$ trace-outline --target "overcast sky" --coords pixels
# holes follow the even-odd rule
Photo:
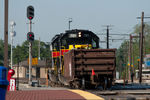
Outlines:
[[[141,16],[141,12],[143,11],[145,12],[145,16],[150,16],[150,0],[9,0],[9,21],[14,20],[16,23],[15,30],[17,34],[15,38],[14,43],[15,45],[20,44],[26,40],[26,35],[29,29],[28,30],[28,25],[27,23],[29,22],[26,16],[26,12],[27,6],[31,5],[34,6],[35,12],[35,16],[33,20],[34,24],[33,25],[33,30],[32,30],[35,34],[35,39],[38,39],[40,37],[42,41],[46,42],[50,42],[52,37],[56,34],[62,33],[69,28],[68,27],[68,19],[72,17],[73,21],[71,24],[71,29],[86,29],[95,32],[96,34],[101,33],[106,33],[106,27],[103,27],[103,25],[113,25],[113,27],[111,27],[110,34],[128,34],[132,32],[133,28],[136,24],[140,23],[140,20],[136,19],[136,17]],[[0,0],[0,39],[4,39],[4,6],[4,0]],[[116,47],[122,42],[120,41],[116,42],[112,42],[109,46],[113,48]],[[100,36],[99,34],[100,39],[103,40],[105,39],[105,36]],[[123,38],[121,37],[115,36],[117,37],[111,37],[114,38]],[[150,19],[148,20],[148,19],[144,21],[146,21],[150,21]],[[105,44],[102,45],[105,47]],[[10,39],[10,34],[9,37]]]

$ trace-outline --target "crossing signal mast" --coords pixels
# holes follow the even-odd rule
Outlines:
[[[27,34],[27,39],[29,42],[29,83],[28,83],[31,87],[32,83],[32,43],[34,40],[34,33],[32,31],[32,26],[31,28],[32,24],[32,20],[34,17],[34,7],[32,6],[28,6],[27,9],[27,17],[29,20],[29,32]]]

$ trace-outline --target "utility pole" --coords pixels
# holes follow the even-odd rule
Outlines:
[[[4,26],[4,66],[7,67],[8,67],[8,0],[5,0],[5,5],[4,18],[5,19]]]
[[[130,38],[129,51],[129,64],[130,62],[129,68],[130,66],[129,70],[130,72],[129,77],[132,77],[131,78],[132,83],[133,82],[134,72],[134,61],[133,48],[133,38],[139,38],[139,36],[137,35],[134,36],[130,34]],[[131,57],[132,55],[132,59]],[[130,79],[130,78],[129,78],[129,79]]]
[[[131,70],[131,51],[132,45],[131,47],[132,42],[131,44],[132,38],[131,34],[130,33],[130,37],[129,50],[129,69],[128,67],[129,75],[129,81],[131,78],[131,73],[132,75]]]
[[[109,49],[109,26],[107,24],[107,49]]]
[[[140,37],[141,35],[140,40],[140,61],[139,74],[140,78],[139,79],[140,84],[142,81],[142,71],[143,57],[143,41],[144,27],[144,21],[143,23],[144,19],[144,12],[142,12],[141,21],[141,33]]]
[[[69,26],[69,31],[70,29],[70,23],[72,22],[72,18],[69,18],[69,22],[68,20]]]
[[[16,85],[16,90],[19,90],[19,68],[20,64],[19,66],[20,60],[18,56],[17,61],[18,65],[17,66],[17,85],[16,83],[17,87]]]
[[[39,36],[39,40],[38,51],[38,60],[40,60],[40,38]]]
[[[127,79],[129,71],[128,70],[128,65],[126,65],[126,77],[125,75],[126,79]],[[129,51],[129,42],[126,43],[127,50]],[[129,54],[129,52],[127,52],[127,55],[126,56],[128,57]],[[128,58],[124,61],[126,62],[127,62],[127,61]],[[126,58],[126,57],[125,57],[125,58]]]
[[[142,16],[141,17],[137,17],[139,19],[140,18],[141,20],[141,28],[140,41],[140,57],[139,70],[139,82],[141,85],[142,81],[142,71],[143,57],[143,44],[144,30],[144,18],[150,18],[150,17],[144,17],[144,12],[142,12]]]
[[[107,27],[106,32],[107,30],[106,38],[107,36],[106,48],[109,49],[109,29],[110,31],[109,27],[113,26],[111,25],[107,25],[103,27]]]

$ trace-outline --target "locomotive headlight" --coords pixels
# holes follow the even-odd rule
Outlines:
[[[78,37],[81,37],[81,32],[79,32],[78,35]]]

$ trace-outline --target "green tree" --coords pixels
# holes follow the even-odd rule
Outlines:
[[[14,59],[14,63],[17,63],[19,61],[23,61],[28,59],[29,55],[29,43],[30,42],[26,41],[20,46],[18,44],[14,50],[13,55]],[[50,59],[51,58],[51,54],[49,48],[49,44],[43,43],[45,42],[40,42],[40,55],[41,59]],[[32,44],[32,57],[34,58],[38,57],[38,47],[39,41],[38,40],[34,40],[34,42]]]
[[[149,44],[150,40],[150,25],[149,24],[145,24],[144,27],[144,43],[143,54],[145,55],[146,54],[150,54],[150,48]],[[139,38],[135,39],[134,40],[133,47],[134,51],[133,54],[134,58],[133,62],[134,60],[134,66],[135,64],[134,68],[135,67],[134,69],[138,69],[138,63],[137,59],[139,58],[139,51],[140,53],[139,48]],[[139,35],[139,34],[141,31],[141,25],[139,24],[137,24],[134,29],[134,33],[138,35]]]
[[[3,65],[4,55],[4,44],[3,40],[0,40],[0,65]]]
[[[3,66],[4,64],[4,41],[0,39],[0,65]],[[10,47],[11,47],[9,43],[8,45],[8,60],[9,58],[10,59],[10,55],[11,51],[10,53]],[[9,60],[9,61],[10,61],[10,60]]]
[[[129,45],[129,41],[124,41],[117,51],[117,71],[119,71],[122,76],[125,71],[127,72],[127,68],[128,68],[127,65],[129,62],[128,52],[129,48],[128,50]],[[133,41],[133,45],[132,43],[133,49],[133,54],[131,56],[132,59],[133,57],[131,65],[134,61],[134,67],[133,65],[134,72],[137,68],[138,70],[138,63],[137,59],[139,58],[139,38],[134,38]],[[144,27],[144,38],[145,36],[144,45],[144,54],[150,54],[150,48],[149,44],[150,40],[150,24],[145,24]],[[136,26],[135,24],[134,31],[130,34],[134,34],[132,33],[139,35],[139,34],[141,31],[141,26],[142,25],[138,24]],[[122,66],[125,64],[126,64],[126,66]],[[129,73],[125,73],[127,74]]]
[[[116,65],[117,65],[116,69],[119,73],[120,71],[120,75],[123,75],[124,71],[128,70],[127,69],[128,61],[128,51],[129,45],[129,41],[124,41],[121,45],[117,51],[116,58]]]

